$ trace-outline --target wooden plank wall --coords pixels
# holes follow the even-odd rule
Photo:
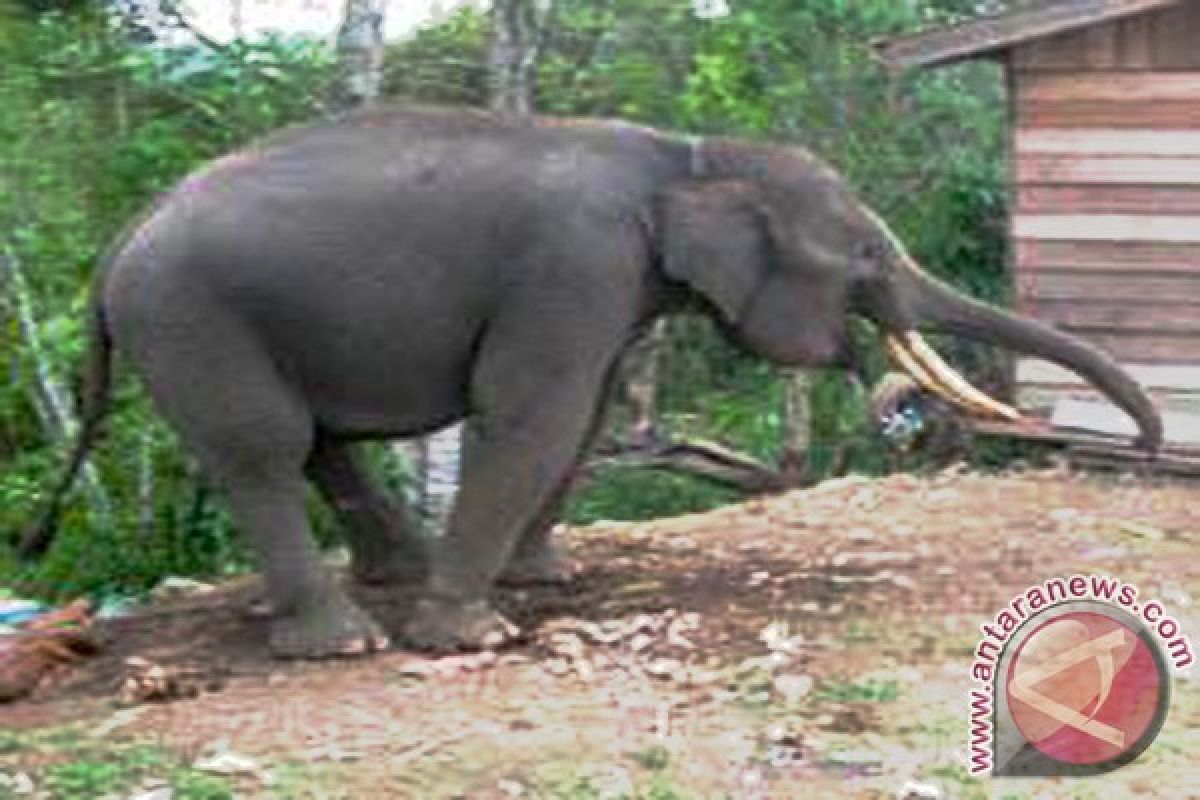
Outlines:
[[[1192,0],[1171,8],[1037,41],[1014,49],[1009,60],[1015,122],[1013,137],[1014,207],[1012,225],[1018,309],[1089,338],[1130,366],[1167,369],[1161,374],[1187,376],[1179,391],[1195,392],[1194,377],[1200,369],[1200,0]],[[1045,371],[1025,363],[1017,372],[1023,387],[1036,377]]]

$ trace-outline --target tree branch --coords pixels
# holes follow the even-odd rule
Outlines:
[[[712,442],[694,440],[682,442],[666,442],[638,448],[629,448],[591,460],[580,470],[585,478],[602,468],[613,467],[654,469],[679,472],[733,488],[748,494],[775,493],[811,485],[811,480],[802,471],[772,467],[748,455],[734,451]]]

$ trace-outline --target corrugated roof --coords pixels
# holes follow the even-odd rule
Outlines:
[[[1022,43],[1177,4],[1184,0],[1055,0],[993,16],[979,18],[953,27],[887,40],[877,46],[878,51],[889,64],[898,69],[936,66],[993,55]]]

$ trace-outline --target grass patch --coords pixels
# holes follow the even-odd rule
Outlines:
[[[664,775],[655,775],[646,787],[635,789],[632,793],[628,792],[616,795],[602,787],[597,786],[593,779],[586,777],[581,777],[553,790],[550,796],[564,800],[618,800],[689,800],[690,796],[677,787],[669,777]]]
[[[834,681],[823,683],[814,694],[814,699],[821,701],[844,702],[892,702],[900,697],[900,682],[889,680],[884,681],[870,680],[860,682],[842,681]]]
[[[177,756],[156,745],[133,741],[118,742],[90,738],[74,726],[24,735],[18,743],[13,733],[0,733],[0,771],[9,772],[23,771],[29,776],[39,795],[61,800],[95,800],[102,797],[123,796],[151,786],[169,786],[173,791],[173,800],[234,800],[234,787],[224,779],[192,769],[181,762]],[[23,770],[21,763],[25,757],[35,755],[40,767]]]
[[[637,751],[630,756],[643,768],[654,771],[661,771],[667,768],[670,762],[670,751],[662,745],[653,745],[642,750]]]

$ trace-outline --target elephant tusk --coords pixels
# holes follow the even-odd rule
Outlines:
[[[959,398],[950,396],[915,359],[908,350],[900,338],[894,334],[887,334],[885,338],[885,345],[889,354],[902,370],[914,379],[921,388],[939,395],[953,401],[956,405],[960,402]]]
[[[1000,417],[1010,421],[1020,420],[1020,413],[1012,407],[997,401],[974,387],[952,368],[913,330],[900,335],[888,334],[885,340],[888,351],[902,369],[907,372],[925,389],[939,395],[966,410],[986,416]]]
[[[972,385],[940,357],[916,331],[908,331],[905,336],[909,352],[953,393],[960,396],[972,406],[990,414],[1012,421],[1018,421],[1021,416],[1017,410],[1010,406],[995,400]]]

